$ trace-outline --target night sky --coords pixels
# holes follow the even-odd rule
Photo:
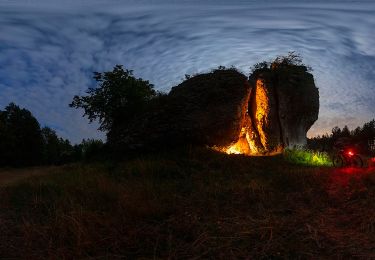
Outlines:
[[[126,68],[134,70],[135,75],[151,81],[158,90],[166,91],[180,83],[185,74],[205,72],[220,65],[229,66],[234,65],[247,74],[251,66],[258,62],[295,51],[302,55],[305,63],[312,67],[315,80],[320,92],[320,111],[319,118],[307,135],[312,136],[330,131],[335,125],[355,127],[375,118],[375,3],[371,1],[282,1],[229,1],[225,2],[211,1],[66,1],[62,4],[55,1],[17,1],[0,1],[0,110],[11,101],[30,110],[42,124],[54,128],[59,134],[75,143],[84,138],[99,138],[105,135],[96,130],[97,124],[89,125],[87,119],[82,117],[82,112],[68,107],[74,95],[82,95],[87,88],[94,85],[91,72],[111,70],[115,64],[123,64]]]

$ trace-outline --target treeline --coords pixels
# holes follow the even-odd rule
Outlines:
[[[48,127],[41,128],[39,123],[29,110],[20,107],[11,102],[2,112],[0,109],[0,166],[23,166],[46,165],[58,165],[83,160],[88,160],[97,157],[104,145],[101,140],[83,140],[81,144],[72,145],[69,141],[58,136],[55,131]]]
[[[351,131],[346,125],[342,129],[336,126],[332,130],[330,134],[324,134],[324,135],[308,139],[308,148],[313,150],[324,151],[330,152],[335,149],[339,149],[341,147],[350,146],[355,147],[359,153],[373,155],[375,152],[375,120],[371,120],[370,122],[365,123],[362,127],[358,127]]]

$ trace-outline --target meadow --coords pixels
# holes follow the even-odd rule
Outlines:
[[[375,170],[368,168],[361,170],[348,168],[337,169],[321,164],[314,166],[293,162],[284,156],[260,157],[251,157],[240,155],[228,155],[205,149],[190,147],[164,153],[135,156],[119,162],[112,161],[70,164],[65,166],[28,169],[42,172],[25,179],[19,179],[0,186],[0,258],[55,259],[191,259],[208,258],[221,259],[244,258],[277,258],[281,259],[300,258],[361,258],[366,259],[375,257]]]

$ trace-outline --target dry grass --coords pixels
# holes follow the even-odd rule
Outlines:
[[[28,177],[35,176],[47,175],[53,172],[55,172],[57,167],[51,166],[47,167],[32,167],[20,169],[8,168],[0,168],[0,187],[8,186],[19,181]]]
[[[251,258],[364,258],[375,257],[375,172],[371,170],[359,171],[297,166],[288,164],[280,157],[259,157],[231,156],[204,150],[193,149],[168,155],[149,156],[129,160],[122,163],[75,165],[56,168],[48,176],[34,177],[16,185],[0,188],[0,257],[36,259],[46,258],[53,259],[116,259],[141,258],[146,259]]]

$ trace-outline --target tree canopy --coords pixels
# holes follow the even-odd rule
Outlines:
[[[289,51],[287,55],[283,55],[277,56],[274,60],[270,61],[264,61],[257,63],[253,66],[251,68],[251,74],[257,71],[260,71],[269,69],[274,70],[280,68],[288,68],[296,66],[303,67],[305,67],[307,71],[312,71],[312,67],[305,65],[302,61],[302,56],[294,51],[290,52]]]
[[[29,165],[37,164],[42,161],[43,149],[43,142],[42,135],[39,123],[30,111],[21,108],[13,103],[10,103],[5,109],[4,111],[0,111],[0,159],[2,164]]]
[[[122,65],[116,65],[113,70],[101,73],[97,72],[94,72],[94,78],[97,83],[97,87],[88,89],[85,96],[75,96],[69,107],[82,108],[84,111],[84,116],[87,116],[90,121],[98,120],[100,124],[99,130],[106,131],[111,131],[114,121],[118,120],[123,123],[128,121],[136,115],[144,110],[149,100],[158,95],[149,81],[134,77],[133,75],[133,71],[124,69]]]

